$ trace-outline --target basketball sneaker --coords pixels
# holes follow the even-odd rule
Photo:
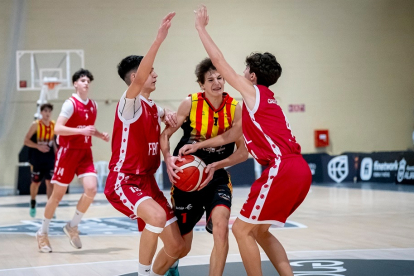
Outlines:
[[[68,222],[63,228],[63,230],[70,240],[70,244],[75,248],[77,249],[81,249],[82,248],[82,244],[80,239],[79,236],[78,226],[72,227],[70,227],[70,222]]]
[[[35,218],[36,214],[36,208],[34,207],[35,208],[30,208],[30,212],[29,213],[32,218]]]
[[[169,269],[164,276],[180,276],[178,269],[178,259],[173,265],[173,266],[169,268]]]
[[[47,233],[43,234],[40,233],[40,230],[36,232],[36,238],[38,245],[39,251],[44,253],[48,253],[52,252],[52,250],[48,237]]]
[[[30,205],[30,209],[29,213],[32,218],[34,218],[36,215],[36,200],[31,200]]]

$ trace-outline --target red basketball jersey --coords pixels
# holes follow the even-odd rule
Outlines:
[[[277,159],[284,155],[291,154],[300,154],[301,148],[292,134],[289,123],[283,112],[274,97],[274,93],[266,87],[261,85],[255,86],[256,92],[256,102],[252,111],[243,103],[242,118],[243,123],[242,126],[246,146],[251,155],[262,165],[269,165]]]
[[[121,116],[117,106],[115,117],[112,140],[112,156],[109,165],[109,170],[128,174],[146,175],[155,173],[160,164],[160,150],[159,146],[160,128],[160,119],[158,113],[157,105],[152,100],[148,100],[140,95],[141,106],[133,119],[127,120]]]
[[[90,99],[89,99],[87,103],[85,104],[81,102],[73,96],[68,99],[72,102],[74,110],[72,116],[68,120],[65,126],[73,128],[84,128],[95,124],[97,113],[96,102]],[[61,147],[77,149],[88,148],[92,146],[91,136],[78,135],[62,136],[58,135],[58,143]]]

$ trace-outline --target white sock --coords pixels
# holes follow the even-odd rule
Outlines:
[[[165,276],[163,275],[157,274],[152,271],[152,270],[151,268],[151,272],[150,276]]]
[[[151,265],[143,265],[139,263],[138,270],[138,276],[150,276]]]
[[[41,234],[47,234],[49,229],[49,226],[51,219],[44,218],[42,222],[42,225],[40,231]]]
[[[85,213],[83,213],[78,210],[77,209],[73,218],[70,222],[70,227],[74,227],[78,225],[80,222],[84,214]]]

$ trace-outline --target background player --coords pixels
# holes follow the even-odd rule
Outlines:
[[[108,176],[105,188],[105,194],[108,200],[116,209],[132,219],[138,219],[139,231],[142,231],[139,248],[139,260],[138,275],[163,275],[168,269],[180,256],[184,248],[184,242],[180,234],[174,213],[167,200],[155,181],[154,174],[160,164],[160,156],[159,143],[161,126],[160,119],[164,117],[168,118],[166,112],[160,108],[149,98],[151,93],[155,90],[157,75],[152,67],[158,50],[168,33],[174,13],[170,13],[163,19],[156,38],[145,57],[139,56],[129,56],[123,59],[118,66],[118,73],[128,86],[128,88],[119,101],[116,111],[113,131],[112,150],[112,155],[109,166],[110,172]],[[164,242],[164,248],[160,250],[151,269],[151,264],[157,248],[158,236]],[[174,123],[170,119],[169,123]]]
[[[268,166],[262,173],[261,177],[254,182],[247,200],[243,206],[239,216],[235,222],[232,229],[238,243],[243,262],[248,275],[253,276],[262,276],[260,254],[257,242],[261,246],[281,276],[293,274],[283,246],[268,230],[271,224],[283,227],[287,218],[301,203],[307,195],[311,182],[311,173],[309,167],[300,154],[300,146],[291,133],[290,126],[281,109],[274,98],[274,93],[267,88],[276,83],[282,72],[282,68],[271,53],[253,54],[246,59],[247,66],[243,76],[238,75],[225,60],[221,52],[210,37],[205,28],[209,20],[206,7],[202,5],[196,12],[195,25],[201,40],[208,54],[219,71],[234,88],[241,93],[244,103],[242,114],[243,125],[242,123],[243,134],[247,148],[251,154],[260,164]],[[230,135],[226,136],[229,141],[234,141],[239,133],[233,132],[234,136]],[[223,142],[217,139],[216,143]]]
[[[54,130],[55,122],[51,120],[51,116],[53,109],[53,105],[49,103],[41,104],[40,110],[41,118],[34,121],[28,131],[25,137],[24,144],[29,147],[29,161],[32,166],[30,192],[31,199],[30,204],[30,217],[36,217],[36,195],[38,194],[38,190],[42,180],[45,179],[47,197],[49,198],[52,194],[53,186],[50,182],[52,178],[53,174],[55,155],[57,149],[54,140]]]
[[[203,160],[207,165],[208,178],[201,185],[197,192],[185,192],[173,186],[171,192],[173,207],[178,220],[178,224],[186,245],[186,254],[190,251],[193,237],[193,229],[206,210],[207,223],[206,228],[208,232],[213,234],[214,240],[214,246],[211,254],[209,275],[214,276],[222,275],[224,268],[228,251],[228,226],[232,197],[232,186],[229,175],[224,168],[244,161],[249,157],[242,138],[240,135],[237,144],[237,149],[234,153],[235,143],[221,144],[216,147],[200,149],[194,154]],[[178,126],[166,128],[161,135],[160,143],[166,164],[169,178],[172,183],[176,183],[176,171],[181,169],[175,165],[180,148],[184,145],[204,141],[223,133],[232,128],[237,128],[241,131],[241,108],[237,101],[224,92],[225,80],[216,69],[208,57],[197,65],[195,73],[202,92],[189,95],[180,105],[177,112]],[[175,149],[173,157],[170,153],[169,139],[174,132],[181,126],[185,134]],[[175,265],[170,271],[177,270]],[[186,208],[191,205],[191,209]]]
[[[93,162],[91,147],[92,146],[91,135],[108,142],[109,138],[109,134],[99,132],[94,126],[97,114],[97,106],[96,102],[88,98],[90,81],[93,81],[93,76],[87,69],[79,69],[72,77],[73,84],[77,92],[64,102],[61,112],[57,120],[55,128],[55,133],[59,135],[58,138],[59,149],[56,155],[54,174],[51,183],[55,184],[53,192],[46,205],[42,227],[38,230],[36,234],[39,250],[42,252],[53,252],[47,236],[51,218],[74,176],[76,174],[83,184],[84,192],[78,202],[76,211],[73,219],[66,224],[63,229],[65,233],[70,239],[70,244],[75,248],[80,249],[82,246],[79,236],[78,226],[84,213],[85,213],[93,200],[97,190],[97,177]]]

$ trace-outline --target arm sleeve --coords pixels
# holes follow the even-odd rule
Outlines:
[[[125,97],[125,93],[121,98],[118,107],[118,111],[121,116],[126,120],[130,120],[133,119],[141,113],[137,112],[141,109],[141,101],[139,97],[139,96],[135,98],[131,99]]]
[[[63,105],[60,114],[58,115],[69,119],[73,114],[74,110],[73,104],[70,100],[66,100]]]

